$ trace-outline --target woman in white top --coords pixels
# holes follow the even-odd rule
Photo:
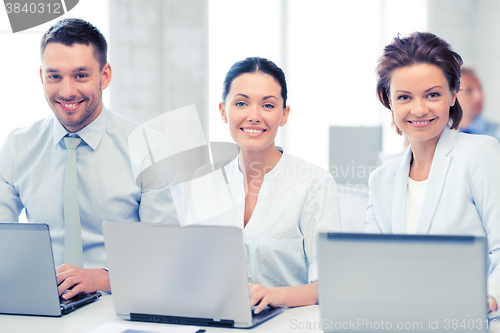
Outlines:
[[[457,131],[462,115],[462,111],[457,98],[460,80],[461,57],[450,49],[449,44],[431,33],[414,33],[405,38],[397,37],[386,47],[377,67],[378,83],[377,89],[378,97],[384,106],[392,111],[393,122],[399,134],[404,133],[410,144],[406,152],[399,160],[383,165],[370,175],[370,199],[365,231],[383,233],[436,234],[466,234],[487,236],[491,271],[488,282],[488,301],[490,312],[497,309],[496,301],[500,295],[500,146],[496,140],[490,137],[464,134]]]
[[[317,281],[316,237],[319,230],[333,231],[339,222],[338,209],[334,180],[328,172],[299,158],[291,156],[275,145],[275,138],[279,127],[285,125],[289,115],[290,107],[286,105],[287,91],[284,72],[272,62],[264,58],[252,57],[235,63],[226,75],[223,87],[222,101],[219,105],[222,120],[228,124],[231,135],[239,148],[239,156],[224,168],[236,208],[235,222],[243,229],[245,244],[252,306],[260,303],[253,312],[258,313],[268,305],[273,306],[283,305],[288,307],[317,304]]]

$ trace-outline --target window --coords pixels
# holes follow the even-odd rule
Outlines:
[[[210,80],[209,103],[210,141],[232,141],[227,126],[221,121],[218,109],[224,76],[231,65],[235,62],[249,56],[260,56],[269,58],[285,70],[289,93],[290,116],[287,124],[281,128],[276,141],[277,145],[283,145],[288,151],[328,170],[329,126],[384,126],[384,152],[393,153],[402,149],[403,141],[390,126],[391,121],[390,112],[381,106],[375,96],[375,66],[384,46],[399,32],[403,35],[418,30],[427,30],[427,0],[367,0],[345,1],[313,0],[309,1],[293,0],[242,1],[226,0],[211,0],[209,4]]]

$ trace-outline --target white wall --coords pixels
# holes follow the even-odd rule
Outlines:
[[[111,49],[115,52],[111,58],[115,71],[115,89],[112,95],[112,100],[116,111],[132,120],[143,123],[155,117],[188,105],[195,104],[203,125],[208,128],[207,108],[208,100],[208,0],[150,0],[146,2],[133,0],[110,0],[111,26]]]
[[[429,30],[446,40],[463,58],[465,66],[474,68],[482,84],[484,95],[483,116],[500,123],[500,109],[498,105],[497,98],[500,87],[500,45],[498,37],[500,30],[500,0],[431,0],[433,5],[429,7]]]

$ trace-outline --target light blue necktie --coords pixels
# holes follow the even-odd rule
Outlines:
[[[67,149],[67,159],[64,183],[64,192],[63,196],[64,212],[65,234],[65,262],[74,266],[83,267],[82,238],[81,232],[80,217],[78,199],[77,174],[76,153],[76,149],[81,142],[81,138],[64,137],[64,141]]]

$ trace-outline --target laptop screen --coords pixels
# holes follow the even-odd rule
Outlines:
[[[464,323],[474,328],[472,332],[483,332],[487,313],[486,304],[486,282],[487,262],[486,238],[467,236],[392,235],[323,233],[319,235],[318,250],[319,276],[319,301],[323,330],[329,332],[378,332],[388,330],[396,332],[443,330],[457,322]]]
[[[2,298],[0,305],[0,313],[19,314],[50,315],[57,316],[61,314],[51,245],[48,227],[46,224],[22,223],[0,223],[0,294]]]

